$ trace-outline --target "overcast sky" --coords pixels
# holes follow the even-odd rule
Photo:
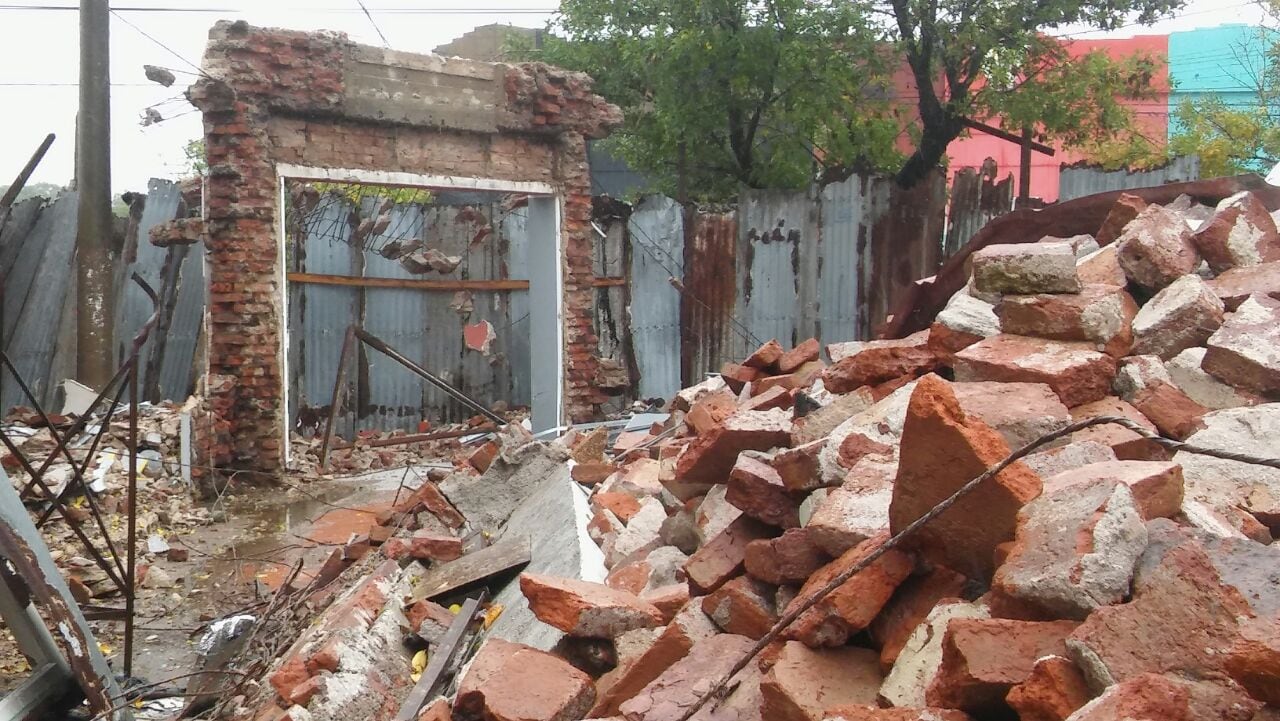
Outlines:
[[[149,177],[175,178],[184,170],[183,145],[202,134],[200,115],[181,97],[203,52],[209,26],[219,18],[242,19],[256,25],[343,31],[358,42],[380,45],[382,39],[354,0],[113,0],[117,8],[160,7],[181,10],[174,12],[118,11],[111,24],[112,130],[113,191],[144,190]],[[31,181],[66,183],[73,173],[74,123],[77,102],[78,22],[75,0],[15,0],[0,6],[0,125],[4,140],[0,144],[0,184],[8,184],[47,132],[57,133],[57,139]],[[550,19],[555,0],[485,0],[477,4],[462,0],[364,0],[392,48],[425,53],[476,26],[497,22],[540,28]],[[1087,33],[1080,38],[1164,33],[1229,23],[1260,23],[1263,15],[1256,3],[1237,0],[1191,0],[1179,16],[1150,27],[1132,26],[1111,34]],[[149,82],[143,77],[143,64],[160,65],[175,70],[179,81],[169,89]],[[146,107],[155,107],[166,120],[144,128],[139,122]],[[74,8],[69,10],[13,8],[38,4]]]

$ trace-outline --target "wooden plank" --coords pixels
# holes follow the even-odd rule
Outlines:
[[[379,277],[360,277],[298,272],[287,273],[287,281],[309,284],[373,288],[391,288],[454,292],[462,290],[479,291],[499,291],[528,290],[530,286],[529,280],[502,279],[482,280],[429,280]],[[626,278],[609,277],[611,278],[593,278],[592,287],[615,287],[626,286]]]
[[[469,599],[465,602],[444,636],[431,650],[427,666],[396,715],[395,721],[414,721],[432,690],[458,650],[463,636],[474,618],[479,606],[484,600],[486,594],[482,593],[476,598]]]
[[[456,590],[527,565],[531,560],[529,540],[526,536],[518,539],[505,540],[483,549],[466,555],[454,561],[431,568],[420,581],[414,584],[412,596],[416,599],[434,599]]]

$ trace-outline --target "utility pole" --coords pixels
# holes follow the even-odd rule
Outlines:
[[[77,123],[76,170],[78,197],[77,264],[77,380],[92,388],[102,390],[111,377],[114,366],[113,339],[114,314],[110,164],[109,0],[80,0],[80,51],[79,110]]]

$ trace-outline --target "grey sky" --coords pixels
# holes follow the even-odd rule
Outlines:
[[[225,8],[236,12],[122,12],[112,19],[112,57],[113,191],[144,190],[148,177],[178,177],[184,166],[182,146],[202,133],[199,114],[180,97],[202,55],[209,26],[219,18],[244,19],[253,24],[305,29],[342,30],[358,42],[381,45],[381,40],[354,0],[114,0],[113,5],[130,7]],[[0,122],[5,140],[0,145],[0,185],[9,181],[48,131],[59,137],[31,181],[65,183],[72,176],[78,47],[76,11],[0,9]],[[485,0],[477,5],[461,0],[364,0],[393,48],[424,53],[478,25],[501,22],[540,28],[548,19],[555,0]],[[1179,16],[1150,27],[1128,27],[1110,35],[1154,34],[1231,23],[1260,23],[1264,15],[1255,3],[1236,0],[1192,0]],[[178,82],[169,89],[148,82],[143,76],[143,64],[161,65],[178,71]],[[145,107],[154,106],[167,120],[147,128],[138,124]],[[13,0],[14,4],[77,5],[77,0]],[[173,53],[139,33],[140,29],[168,47]],[[1079,37],[1099,37],[1107,34],[1087,33]]]

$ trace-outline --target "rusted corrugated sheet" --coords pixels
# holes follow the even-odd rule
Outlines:
[[[685,385],[700,381],[707,373],[717,371],[725,362],[741,360],[735,352],[743,343],[736,340],[740,334],[733,326],[737,292],[737,248],[738,228],[736,214],[732,212],[696,212],[686,248],[684,285],[686,290],[682,305],[683,376]]]
[[[902,189],[889,178],[876,178],[872,182],[888,188],[888,208],[872,225],[868,246],[860,257],[864,287],[859,316],[867,318],[866,329],[867,338],[889,312],[892,302],[919,279],[934,274],[943,262],[941,238],[943,231],[946,197],[946,179],[939,170],[910,189]]]
[[[992,162],[979,172],[972,168],[963,168],[953,176],[943,252],[946,257],[953,254],[991,220],[1012,210],[1014,195],[1013,177],[1011,173],[998,180],[996,165]]]
[[[1070,200],[1109,191],[1152,187],[1169,183],[1193,181],[1200,179],[1200,164],[1198,156],[1185,156],[1171,160],[1163,166],[1144,171],[1113,170],[1107,171],[1095,166],[1083,164],[1062,167],[1059,176],[1059,202]]]
[[[888,187],[865,175],[855,175],[844,181],[828,185],[822,191],[822,237],[821,276],[817,335],[825,344],[867,337],[867,320],[865,316],[866,290],[873,280],[863,276],[874,269],[861,260],[869,247],[872,225],[884,214],[888,204]]]

